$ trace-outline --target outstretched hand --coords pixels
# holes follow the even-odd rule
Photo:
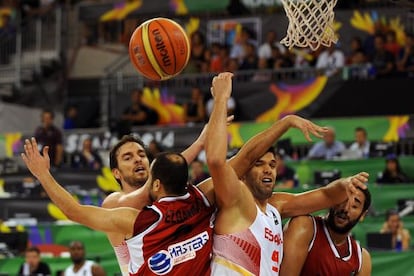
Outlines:
[[[233,73],[229,72],[223,72],[213,78],[212,82],[211,93],[214,99],[222,98],[222,97],[226,99],[230,98],[232,91],[232,81]]]
[[[355,196],[354,196],[357,192],[358,188],[363,190],[367,189],[366,182],[367,184],[368,180],[369,174],[365,172],[361,172],[353,176],[349,177],[344,180],[348,183],[346,183],[346,190],[348,198],[346,209],[348,210],[355,202]]]
[[[311,142],[312,141],[311,134],[315,136],[315,137],[322,138],[324,134],[328,131],[328,127],[322,127],[318,125],[315,124],[309,120],[303,118],[295,115],[289,115],[285,118],[289,121],[291,126],[297,128],[302,131],[307,141]]]
[[[23,160],[27,167],[33,175],[37,178],[44,172],[49,171],[50,167],[50,159],[48,154],[49,148],[48,146],[45,146],[41,155],[38,149],[38,145],[35,138],[33,136],[30,140],[26,138],[24,145],[24,153],[21,154]]]

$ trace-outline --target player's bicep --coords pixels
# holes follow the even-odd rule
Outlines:
[[[372,266],[371,257],[368,251],[364,248],[362,248],[362,261],[361,270],[359,271],[357,275],[360,276],[371,276],[372,270]]]
[[[313,219],[309,216],[302,216],[298,217],[292,218],[284,228],[283,239],[283,246],[284,250],[280,273],[281,276],[293,276],[300,275],[303,266],[306,260],[308,254],[308,250],[314,235],[314,226]]]
[[[83,206],[79,215],[78,216],[78,222],[87,226],[95,230],[101,231],[106,233],[111,232],[121,233],[126,235],[130,234],[133,230],[133,225],[138,211],[134,209],[130,208],[120,208],[110,209],[102,208],[94,206]]]
[[[227,206],[227,207],[235,205],[239,201],[241,197],[241,185],[239,179],[236,174],[232,167],[227,162],[222,166],[216,166],[213,168],[209,168],[210,172],[213,182],[215,193],[217,203],[219,207]]]

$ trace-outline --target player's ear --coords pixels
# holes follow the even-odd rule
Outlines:
[[[113,168],[112,171],[113,176],[114,174],[115,179],[120,180],[121,176],[120,177],[120,172],[117,168]]]
[[[359,222],[363,222],[367,213],[368,213],[368,210],[366,210],[361,216],[359,220]]]
[[[161,188],[162,184],[161,186],[161,183],[159,179],[157,179],[153,181],[152,185],[152,189],[157,192],[159,192]]]

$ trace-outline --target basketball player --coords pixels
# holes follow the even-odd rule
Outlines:
[[[129,275],[150,275],[171,273],[173,275],[210,275],[210,261],[211,257],[213,224],[215,209],[204,195],[194,185],[187,185],[188,175],[188,168],[186,160],[180,153],[162,153],[158,155],[151,165],[148,179],[144,186],[149,192],[152,205],[138,210],[134,208],[126,207],[110,209],[93,206],[80,205],[64,188],[59,185],[50,173],[50,160],[48,154],[48,147],[44,148],[42,156],[37,149],[37,142],[34,137],[30,140],[26,139],[22,157],[26,165],[31,172],[39,181],[51,199],[61,210],[70,219],[93,229],[107,233],[122,233],[126,239],[131,256],[129,267]],[[130,159],[136,159],[136,155],[141,154],[136,148],[119,159],[128,163]],[[135,165],[138,171],[139,165]]]
[[[354,194],[354,203],[350,208],[346,208],[346,202],[342,203],[333,207],[329,210],[329,214],[325,217],[316,216],[300,216],[291,219],[285,227],[284,232],[284,246],[285,252],[282,263],[280,275],[284,275],[295,276],[299,275],[314,276],[347,275],[370,276],[372,267],[370,254],[355,241],[350,234],[352,229],[365,215],[371,203],[371,196],[368,190],[358,189],[356,194]]]
[[[144,142],[128,135],[122,138],[110,151],[110,167],[114,176],[120,185],[121,191],[112,193],[103,200],[102,207],[106,208],[127,207],[135,208],[140,210],[145,206],[151,203],[148,192],[144,190],[143,186],[148,179],[149,171],[149,160],[146,152]],[[120,267],[123,276],[128,276],[128,264],[130,260],[129,252],[126,244],[124,235],[122,233],[114,232],[112,233],[107,233],[107,237],[112,245]],[[204,146],[205,132],[205,126],[200,135],[193,144],[182,153],[188,163],[192,162]],[[231,121],[232,117],[227,120]]]
[[[69,246],[70,256],[73,264],[66,268],[61,276],[105,276],[106,274],[104,270],[101,266],[94,262],[90,260],[85,260],[85,251],[84,244],[80,241],[72,241]]]
[[[303,214],[326,208],[344,201],[347,193],[355,192],[357,187],[366,187],[363,183],[367,181],[367,173],[361,173],[349,178],[338,180],[323,188],[301,194],[273,193],[276,174],[276,162],[274,152],[268,152],[263,148],[263,154],[243,176],[239,179],[237,166],[231,166],[226,162],[227,142],[225,117],[227,113],[226,102],[231,93],[231,73],[223,73],[213,79],[212,94],[214,101],[213,111],[207,131],[206,146],[207,163],[213,180],[218,211],[216,219],[213,251],[212,270],[212,275],[278,275],[283,254],[282,218]],[[295,121],[295,116],[287,116],[279,122],[287,129],[289,124]],[[262,139],[260,146],[269,146],[269,136]],[[308,120],[297,122],[300,124],[311,124]],[[315,128],[313,134],[318,134],[322,129]],[[309,135],[304,136],[310,139]]]

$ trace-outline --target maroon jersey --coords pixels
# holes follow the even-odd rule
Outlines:
[[[134,225],[134,237],[127,241],[130,254],[129,274],[132,276],[141,275],[210,275],[210,264],[212,252],[212,237],[213,232],[215,208],[211,206],[207,199],[196,187],[189,185],[188,191],[185,195],[176,197],[165,197],[159,200],[152,205],[147,207],[138,215]]]
[[[301,275],[305,276],[318,276],[347,275],[345,276],[355,275],[360,271],[362,263],[362,253],[361,248],[357,242],[350,236],[347,237],[347,241],[342,245],[342,248],[337,248],[330,237],[329,232],[322,217],[314,217],[314,235],[308,251],[308,255],[301,272]],[[341,257],[339,251],[348,252],[346,255]]]

